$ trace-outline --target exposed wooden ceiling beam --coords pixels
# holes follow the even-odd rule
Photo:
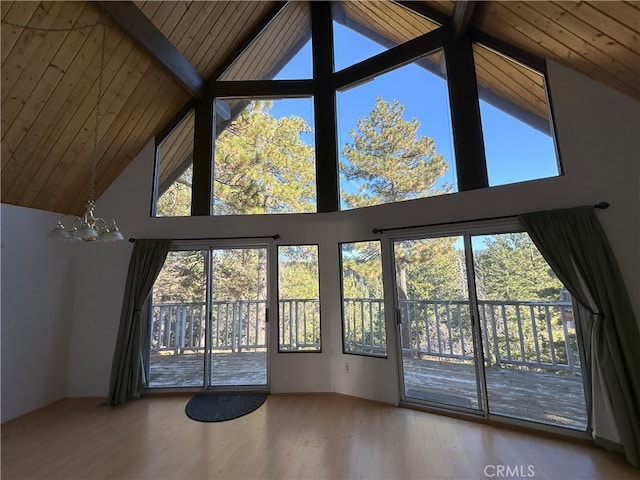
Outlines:
[[[452,25],[454,32],[454,38],[458,39],[465,34],[469,25],[476,3],[475,1],[463,0],[457,0],[455,4],[452,16]]]
[[[156,27],[132,1],[93,1],[92,3],[110,16],[114,23],[120,27],[151,55],[157,62],[161,63],[174,78],[179,81],[192,96],[200,99],[204,97],[205,81],[194,67]]]

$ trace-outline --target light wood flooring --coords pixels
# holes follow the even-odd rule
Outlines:
[[[261,408],[243,417],[223,423],[201,423],[190,420],[183,412],[189,396],[148,397],[117,407],[100,406],[99,399],[67,399],[2,425],[2,479],[210,479],[297,478],[471,479],[496,478],[497,467],[512,468],[510,478],[525,477],[539,479],[623,479],[640,478],[640,471],[626,463],[622,456],[594,447],[451,418],[338,395],[309,395],[305,396],[270,396]]]

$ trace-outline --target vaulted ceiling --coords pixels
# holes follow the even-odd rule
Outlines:
[[[64,213],[81,213],[87,196],[91,168],[102,31],[99,21],[105,2],[2,2],[1,126],[2,160],[2,202]],[[152,37],[155,55],[119,23],[109,25],[106,41],[95,197],[99,197],[147,143],[169,125],[197,93],[198,82],[221,73],[264,26],[268,29],[260,44],[251,44],[253,61],[233,65],[235,77],[270,77],[270,71],[308,38],[308,15],[305,3],[238,1],[196,2],[178,1],[144,2],[116,2],[134,9],[153,25],[165,44]],[[625,94],[640,101],[640,3],[630,2],[515,2],[488,1],[475,3],[469,23],[484,33],[540,57],[553,60],[574,69]],[[405,40],[418,17],[392,2],[350,2],[342,4],[345,20],[355,22],[376,38],[397,43]],[[462,9],[450,1],[398,2],[432,18],[419,20],[416,28],[427,29],[429,24],[454,22]],[[505,85],[509,75],[500,76],[487,72],[487,85]],[[159,61],[170,44],[182,59],[165,55],[165,64]],[[184,81],[192,70],[192,85]]]

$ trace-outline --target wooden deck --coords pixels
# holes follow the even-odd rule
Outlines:
[[[587,417],[582,380],[581,376],[567,372],[563,373],[550,373],[526,371],[495,367],[489,367],[485,371],[490,412],[494,414],[577,429],[584,430],[587,424]],[[408,399],[415,399],[471,408],[479,408],[474,366],[430,360],[405,359],[405,393]]]
[[[581,376],[568,373],[558,374],[523,371],[501,368],[487,368],[486,375],[490,411],[494,414],[585,430],[587,419]],[[430,360],[404,359],[405,373],[405,393],[408,400],[429,401],[478,409],[477,393],[474,366]],[[150,388],[193,387],[203,387],[204,358],[201,354],[153,355],[150,372]],[[266,385],[266,353],[215,354],[212,363],[211,384],[221,386],[251,385],[255,386]]]
[[[241,353],[219,353],[212,356],[211,375],[210,384],[217,386],[261,386],[267,384],[266,352],[251,353],[243,352]],[[204,365],[204,357],[202,353],[196,354],[168,355],[152,355],[151,360],[149,384],[151,388],[196,387],[203,387]]]

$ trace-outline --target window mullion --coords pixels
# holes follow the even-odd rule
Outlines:
[[[473,56],[472,44],[468,37],[463,37],[459,39],[446,41],[444,46],[452,123],[458,182],[458,190],[462,191],[488,187],[488,179],[481,123],[478,95]]]
[[[333,79],[333,36],[331,10],[330,2],[311,2],[311,19],[313,62],[313,73],[315,85],[314,105],[315,125],[316,172],[317,192],[317,212],[323,212],[337,211],[339,207],[338,178],[335,89]]]
[[[467,279],[473,334],[474,355],[476,360],[475,364],[476,386],[481,409],[485,417],[488,416],[488,403],[484,359],[484,353],[482,339],[482,332],[480,320],[480,310],[478,304],[478,298],[472,245],[471,240],[471,236],[468,232],[464,234],[464,242],[465,264]]]
[[[195,104],[195,114],[193,164],[192,204],[191,211],[192,216],[207,216],[212,214],[213,182],[213,162],[215,127],[214,99],[210,88],[204,98]]]

